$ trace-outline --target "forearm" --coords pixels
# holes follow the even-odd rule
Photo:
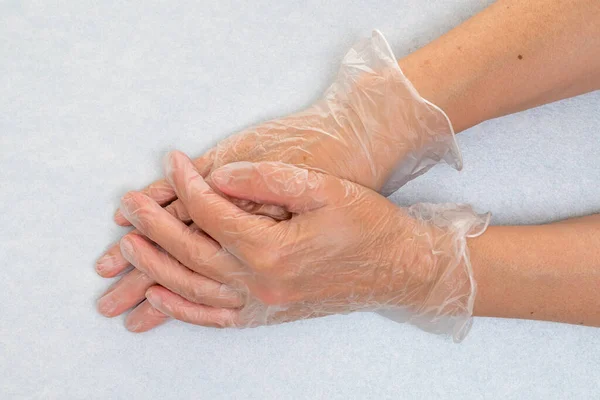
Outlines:
[[[474,315],[496,317],[537,319],[595,326],[600,326],[600,238],[600,214],[541,226],[502,226],[490,227],[482,236],[469,240],[471,260],[478,287]]]
[[[598,89],[600,88],[600,2],[596,0],[567,1],[563,0],[501,0],[436,40],[399,61],[400,66],[422,96],[444,109],[453,123],[456,133],[483,121]]]

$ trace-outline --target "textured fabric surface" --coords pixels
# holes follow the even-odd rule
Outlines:
[[[129,334],[122,325],[122,318],[106,319],[95,312],[95,300],[109,283],[95,274],[93,264],[104,248],[127,231],[112,224],[111,215],[124,191],[143,186],[160,175],[160,158],[173,147],[197,155],[223,137],[259,121],[293,112],[315,101],[332,80],[347,48],[374,28],[382,30],[398,57],[420,47],[486,6],[486,1],[335,1],[275,2],[144,2],[143,6],[118,1],[0,2],[0,250],[2,289],[0,293],[0,398],[150,398],[285,399],[488,398],[595,398],[600,392],[600,330],[585,327],[515,320],[477,319],[469,336],[461,345],[372,314],[355,314],[239,331],[209,329],[172,322],[144,335]],[[478,211],[492,211],[494,223],[540,223],[600,211],[600,117],[598,92],[482,124],[458,136],[465,163],[462,173],[439,165],[392,196],[402,206],[419,201],[472,203]]]

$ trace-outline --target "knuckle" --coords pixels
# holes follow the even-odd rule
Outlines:
[[[167,206],[165,209],[168,212],[173,216],[178,219],[185,222],[190,220],[190,218],[189,214],[187,210],[179,200],[176,200],[176,201]]]

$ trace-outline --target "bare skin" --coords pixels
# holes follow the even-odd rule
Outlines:
[[[457,133],[487,120],[595,90],[600,89],[600,3],[596,0],[569,1],[561,0],[501,0],[436,40],[399,61],[399,65],[421,95],[446,111]],[[598,286],[600,281],[600,217],[596,215],[547,225],[535,226],[491,227],[481,237],[468,240],[478,291],[474,315],[483,316],[537,319],[595,326],[600,326]],[[144,292],[154,283],[141,272],[135,270],[112,294],[120,299],[121,308],[114,309],[106,315],[118,315],[143,300]],[[128,318],[127,327],[134,331],[145,331],[165,321],[167,317],[145,301]],[[175,198],[158,190],[148,192],[149,196],[165,205]],[[168,303],[168,291],[156,287]],[[117,223],[128,225],[121,215],[116,215]],[[112,270],[107,276],[115,275],[120,270]]]
[[[474,314],[480,316],[544,320],[591,326],[600,326],[600,297],[599,293],[600,283],[600,213],[590,216],[571,219],[546,225],[534,226],[497,226],[488,228],[485,234],[469,241],[471,260],[478,287]]]
[[[449,116],[457,133],[481,122],[548,103],[600,89],[600,2],[593,0],[584,0],[575,2],[562,0],[500,0],[444,35],[399,61],[400,66],[422,96],[440,106]]]

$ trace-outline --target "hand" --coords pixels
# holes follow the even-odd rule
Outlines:
[[[282,161],[343,178],[388,194],[443,159],[460,169],[461,162],[450,124],[443,112],[420,97],[401,72],[384,39],[377,33],[371,39],[358,43],[345,57],[337,80],[328,90],[322,99],[305,111],[249,129],[220,143],[217,147],[195,161],[195,165],[203,176],[207,176],[211,170],[234,161]],[[100,302],[99,310],[107,316],[118,315],[142,301],[144,290],[152,283],[136,271],[113,288],[108,299]],[[189,215],[168,183],[163,180],[154,183],[142,191],[184,222],[189,222]],[[100,276],[114,277],[129,266],[117,243],[99,259],[96,268]],[[278,207],[235,201],[238,206],[247,211],[283,219],[290,217]],[[152,314],[157,323],[164,320],[145,303],[134,314]],[[118,211],[114,219],[121,225],[129,224]]]
[[[212,182],[219,190],[231,197],[283,207],[294,215],[291,220],[280,221],[247,213],[219,195],[204,181],[187,158],[180,153],[171,153],[166,174],[197,226],[209,236],[187,227],[143,194],[131,193],[123,197],[122,208],[125,216],[145,235],[168,252],[161,251],[145,238],[135,235],[125,237],[121,242],[122,252],[132,264],[165,287],[151,287],[145,295],[157,310],[184,321],[210,326],[251,326],[360,310],[375,310],[393,314],[394,319],[408,320],[427,330],[451,333],[460,339],[468,327],[475,290],[466,249],[466,235],[481,233],[488,221],[466,208],[429,206],[423,205],[404,210],[372,191],[350,182],[281,163],[233,163],[212,172]],[[205,285],[206,276],[219,283],[211,286]]]
[[[374,32],[373,37],[358,43],[345,56],[338,77],[320,100],[302,112],[251,128],[225,140],[203,156],[195,160],[196,167],[206,177],[211,170],[235,161],[280,161],[343,178],[387,195],[442,160],[459,169],[462,163],[449,120],[440,109],[421,98],[399,68],[387,43],[380,33]],[[167,181],[159,180],[141,191],[162,205],[167,205],[170,212],[184,220],[190,219]],[[119,256],[117,248],[113,248],[97,263],[97,270],[103,277],[115,276],[127,266]],[[248,211],[284,217],[274,207],[256,209],[251,203],[239,205]],[[121,225],[130,225],[117,210],[115,221]]]

